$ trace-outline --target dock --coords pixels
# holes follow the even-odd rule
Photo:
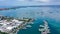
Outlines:
[[[41,34],[49,34],[50,32],[49,25],[48,27],[48,23],[45,19],[43,22],[44,22],[44,25],[40,25],[39,32],[40,30]]]

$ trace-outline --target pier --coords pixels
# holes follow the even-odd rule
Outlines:
[[[44,22],[44,25],[40,25],[39,32],[40,30],[41,34],[49,34],[50,32],[49,25],[48,27],[48,23],[45,19],[43,22]]]

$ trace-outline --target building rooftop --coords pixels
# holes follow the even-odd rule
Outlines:
[[[25,21],[19,21],[15,19],[10,22],[4,21],[6,20],[1,20],[0,23],[0,30],[4,32],[9,31],[23,23]]]

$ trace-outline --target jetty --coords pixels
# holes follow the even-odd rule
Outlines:
[[[48,27],[48,22],[46,20],[42,21],[44,22],[44,25],[40,25],[39,28],[40,26],[39,30],[41,33],[42,34],[49,34],[50,32],[49,25]]]

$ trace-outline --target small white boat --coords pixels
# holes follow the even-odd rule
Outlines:
[[[35,24],[33,22],[29,22],[28,24]]]
[[[24,29],[28,29],[25,27],[21,28]]]
[[[43,32],[45,30],[43,29],[39,29],[40,32]]]
[[[39,27],[45,27],[43,25],[39,25]]]
[[[39,31],[44,31],[44,26],[43,25],[39,25]]]
[[[26,27],[31,28],[32,26],[31,25],[27,25]]]

